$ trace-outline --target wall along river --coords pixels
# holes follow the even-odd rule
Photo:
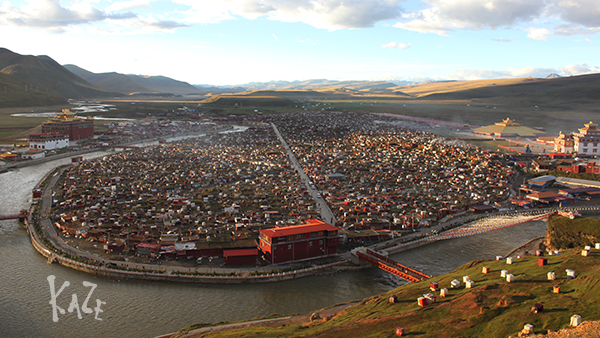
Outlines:
[[[46,259],[35,251],[24,228],[15,220],[0,221],[0,336],[7,337],[150,337],[173,332],[194,323],[214,323],[222,321],[236,321],[264,317],[274,313],[285,314],[306,313],[339,303],[370,297],[390,290],[406,282],[386,272],[373,268],[357,271],[310,277],[276,283],[232,285],[213,285],[149,282],[134,280],[119,280],[97,277],[54,264],[47,264]],[[536,221],[478,235],[437,242],[390,256],[401,263],[431,275],[446,273],[467,262],[476,259],[492,259],[497,255],[504,255],[530,239],[545,235],[547,223]],[[13,170],[0,174],[0,214],[11,214],[28,207],[31,202],[31,190],[46,173],[58,165],[70,163],[69,158]],[[77,315],[77,308],[72,308],[73,312],[67,312],[75,293],[80,309],[91,290],[84,282],[96,284],[87,306],[93,309],[98,299],[106,304],[101,304],[102,314],[86,313],[81,309],[81,320]],[[58,306],[66,310],[65,314],[57,313],[58,320],[54,322],[50,288],[48,278],[55,275],[55,293],[67,280],[70,284],[55,298]],[[85,159],[102,156],[109,153],[93,153],[84,155]]]

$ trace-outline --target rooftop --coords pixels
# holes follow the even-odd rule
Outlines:
[[[271,238],[288,236],[313,232],[326,231],[338,231],[339,228],[323,222],[314,219],[312,220],[308,220],[306,224],[292,226],[280,228],[275,228],[263,230],[260,230],[261,233],[266,235]]]

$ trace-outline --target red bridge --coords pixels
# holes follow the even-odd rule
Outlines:
[[[356,252],[358,257],[363,260],[381,269],[391,273],[410,282],[418,282],[427,279],[431,278],[431,276],[425,274],[415,270],[407,267],[391,259],[371,250],[367,249],[365,254],[359,251]]]
[[[17,219],[26,219],[28,214],[26,210],[22,210],[20,213],[16,214],[14,214],[0,215],[0,220]]]

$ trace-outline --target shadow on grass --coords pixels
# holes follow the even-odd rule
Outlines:
[[[425,332],[406,332],[401,336],[419,336],[424,335],[427,333]]]
[[[542,313],[550,313],[561,312],[565,312],[568,310],[565,308],[554,308],[550,309],[544,309]]]

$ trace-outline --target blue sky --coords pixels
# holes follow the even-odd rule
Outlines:
[[[120,1],[86,0],[59,1],[55,0],[0,1],[0,46],[20,54],[49,55],[61,64],[74,64],[96,73],[116,71],[121,73],[147,75],[162,75],[195,84],[232,85],[263,81],[323,79],[338,80],[464,80],[521,77],[542,77],[554,72],[566,76],[600,72],[600,0],[248,0],[142,0]]]

